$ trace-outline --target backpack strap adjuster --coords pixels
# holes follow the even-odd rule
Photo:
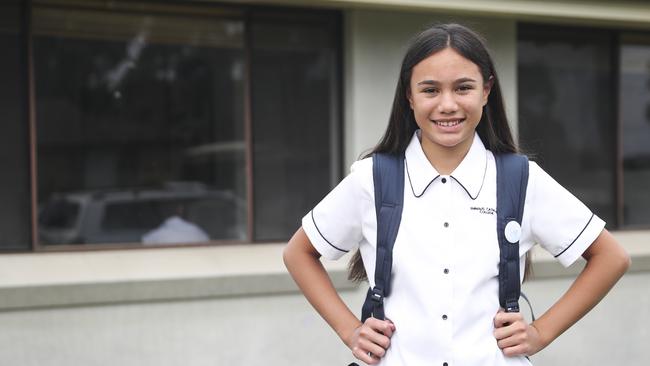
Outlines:
[[[374,287],[372,290],[371,299],[372,300],[382,305],[384,297],[383,290],[379,289],[381,288]]]
[[[508,300],[506,303],[505,312],[511,313],[509,312],[518,312],[520,311],[518,301],[516,300]]]

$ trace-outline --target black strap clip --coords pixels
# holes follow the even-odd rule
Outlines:
[[[505,311],[509,313],[514,312],[519,312],[520,310],[519,305],[517,300],[509,300],[506,302],[506,306]]]
[[[380,288],[374,287],[372,290],[371,299],[375,302],[381,304],[383,304],[384,295],[382,290]]]

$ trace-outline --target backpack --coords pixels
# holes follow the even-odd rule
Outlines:
[[[495,154],[497,178],[497,223],[496,227],[500,251],[499,274],[499,304],[507,312],[519,312],[519,299],[521,295],[520,282],[519,242],[528,178],[528,160],[526,156],[512,153]],[[401,220],[404,194],[404,154],[395,155],[376,152],[373,156],[373,176],[377,222],[377,233],[375,279],[375,286],[368,290],[362,309],[362,323],[371,316],[381,320],[385,319],[383,303],[385,297],[390,295],[391,285],[392,251]]]

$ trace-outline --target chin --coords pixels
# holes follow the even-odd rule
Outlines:
[[[455,137],[445,138],[446,137],[438,138],[434,138],[432,141],[436,144],[442,147],[451,149],[457,147],[465,142],[469,139],[469,135],[468,137],[453,136]]]

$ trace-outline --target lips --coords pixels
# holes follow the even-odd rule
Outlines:
[[[445,119],[443,120],[431,120],[431,122],[432,122],[439,126],[444,127],[451,127],[456,126],[463,122],[464,122],[465,119]]]

